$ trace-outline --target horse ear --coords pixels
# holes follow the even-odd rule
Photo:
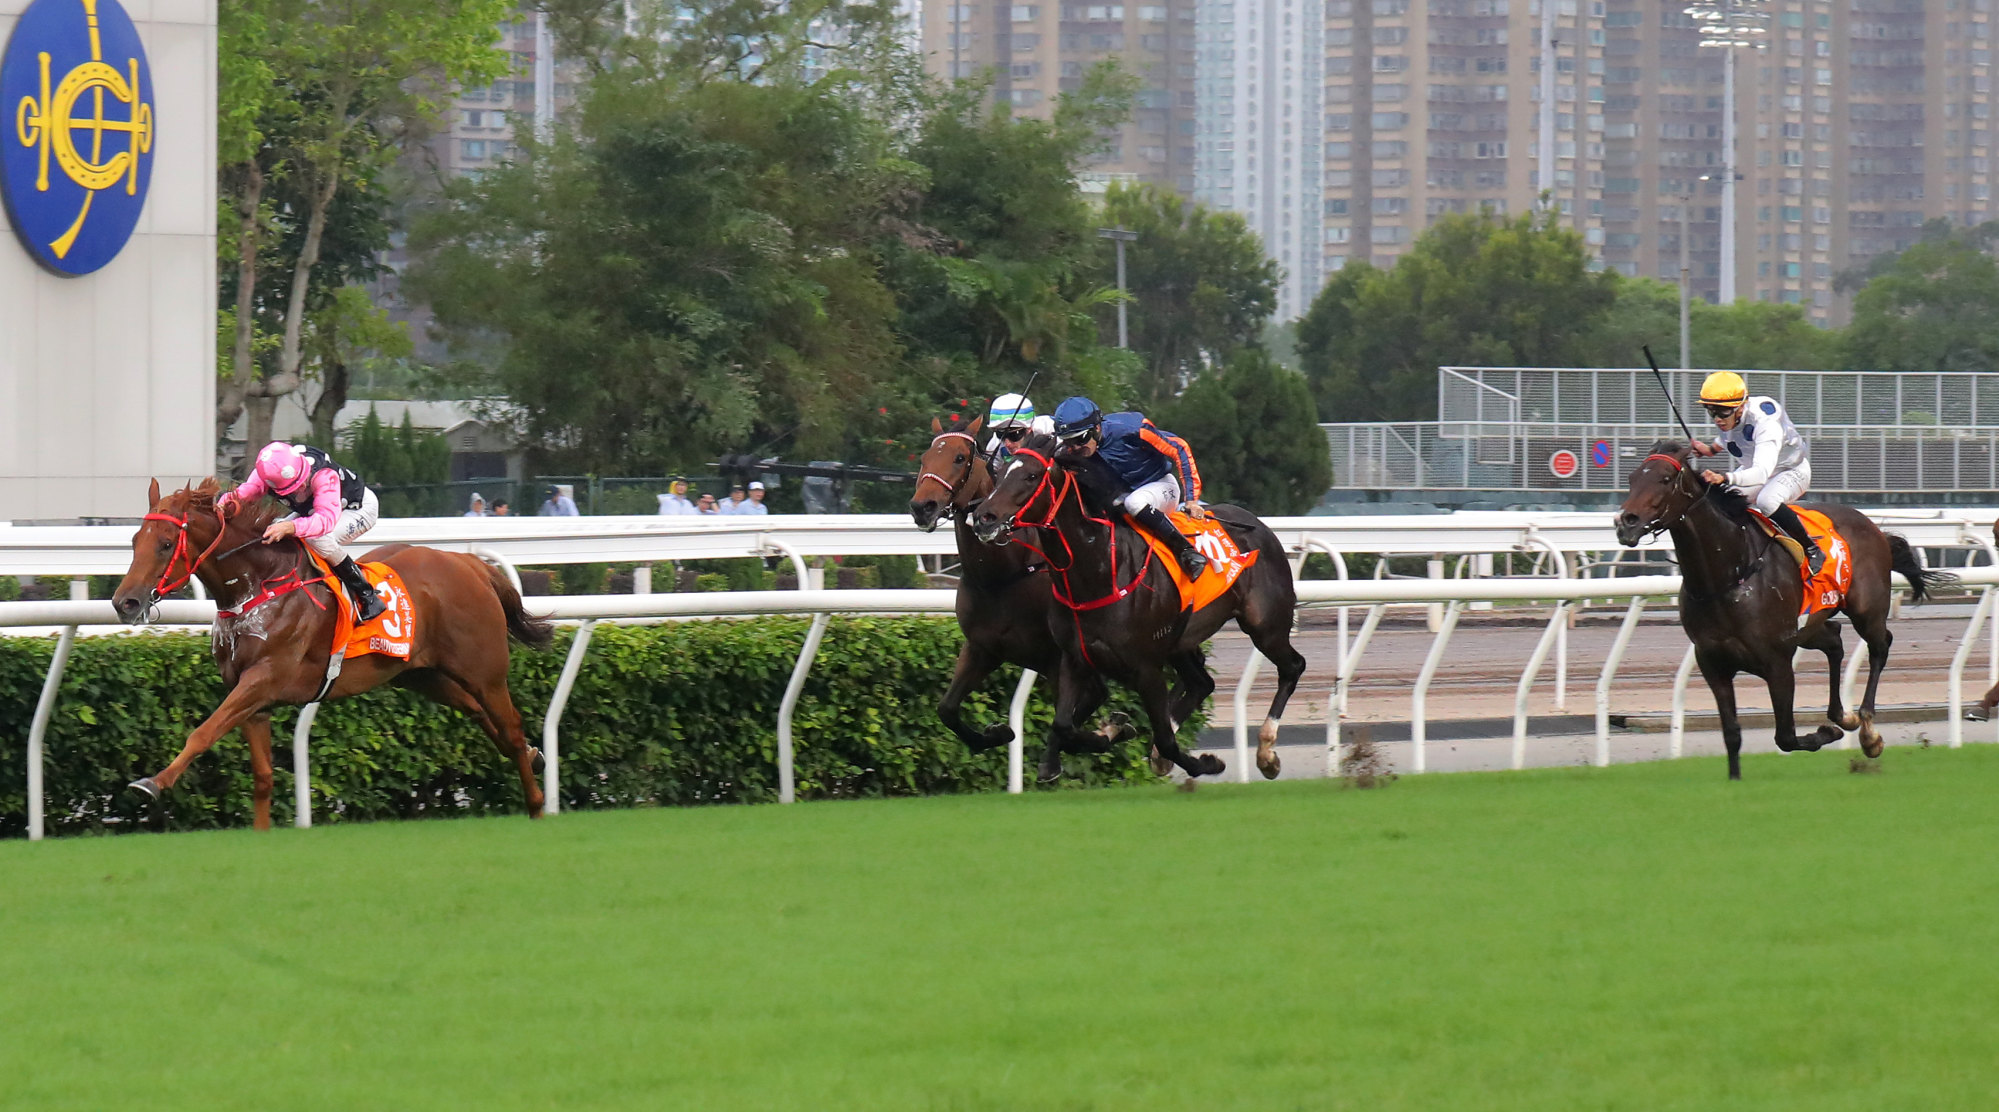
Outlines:
[[[975,436],[980,432],[984,422],[984,415],[974,418],[966,430],[968,434]]]
[[[149,511],[158,506],[160,498],[160,488],[157,478],[153,478],[150,482],[148,497],[148,507]]]
[[[933,435],[940,434],[943,430],[941,419],[937,417],[933,416],[931,424]]]

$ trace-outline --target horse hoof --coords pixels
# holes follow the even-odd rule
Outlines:
[[[1863,754],[1871,760],[1880,757],[1884,748],[1884,739],[1876,732],[1870,730],[1862,734],[1861,745]]]
[[[144,777],[129,784],[127,788],[148,802],[157,801],[163,792],[160,787],[152,777]]]
[[[1212,754],[1201,754],[1199,758],[1199,775],[1220,775],[1226,771],[1226,765],[1221,759]]]
[[[1176,767],[1174,762],[1162,756],[1154,746],[1150,751],[1148,759],[1154,775],[1161,778],[1169,777]]]
[[[538,776],[546,771],[546,760],[542,751],[534,747],[530,747],[529,751],[532,756],[532,770]]]
[[[1258,768],[1265,779],[1273,780],[1279,777],[1281,770],[1281,758],[1272,753],[1267,760],[1258,759]]]
[[[1836,721],[1845,730],[1851,731],[1859,729],[1861,725],[1861,719],[1857,712],[1847,712]]]
[[[996,748],[1008,745],[1012,742],[1014,736],[1011,727],[1004,723],[996,723],[987,727],[981,734],[982,744],[988,748]]]
[[[1990,716],[1990,708],[1983,705],[1977,705],[1966,709],[1963,716],[1966,721],[1981,722],[1988,721]]]

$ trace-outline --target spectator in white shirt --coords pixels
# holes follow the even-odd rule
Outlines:
[[[687,484],[682,481],[672,481],[668,492],[658,495],[659,514],[664,516],[689,515],[696,513],[695,506],[686,498]]]
[[[486,503],[479,493],[475,492],[470,495],[468,510],[461,516],[468,517],[480,517],[487,516]]]
[[[763,483],[756,481],[749,483],[747,500],[739,504],[734,512],[747,515],[768,515],[769,511],[764,501],[767,492]]]
[[[744,512],[741,508],[748,504],[744,487],[739,485],[733,487],[727,500],[721,503],[718,508],[718,512],[725,515],[732,515]]]
[[[713,494],[700,494],[696,507],[697,515],[717,515],[720,511]]]

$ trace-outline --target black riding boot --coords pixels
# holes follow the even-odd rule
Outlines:
[[[365,623],[380,615],[385,609],[385,605],[366,580],[365,575],[350,555],[332,570],[346,588],[355,606],[357,623]]]
[[[1130,515],[1141,528],[1166,544],[1189,579],[1196,578],[1209,568],[1209,562],[1177,528],[1165,514],[1155,507],[1148,507]]]
[[[1810,573],[1817,576],[1822,569],[1825,556],[1810,536],[1799,516],[1788,503],[1767,516],[1798,541],[1806,554]]]

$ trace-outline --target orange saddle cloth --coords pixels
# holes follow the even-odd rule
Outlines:
[[[1850,588],[1853,570],[1850,548],[1822,512],[1794,505],[1794,509],[1824,556],[1821,571],[1817,576],[1811,575],[1801,547],[1780,527],[1752,508],[1751,514],[1771,537],[1775,538],[1797,562],[1804,588],[1800,614],[1807,614],[1836,607],[1843,602]]]
[[[1210,562],[1210,569],[1191,582],[1164,543],[1142,530],[1138,531],[1153,549],[1156,560],[1166,568],[1178,589],[1183,610],[1198,610],[1226,593],[1243,572],[1257,561],[1259,553],[1253,550],[1245,553],[1237,546],[1220,521],[1211,516],[1198,520],[1178,511],[1168,511],[1167,515],[1179,529]]]
[[[410,657],[414,638],[414,609],[399,574],[384,563],[361,563],[364,574],[385,606],[384,611],[371,621],[357,626],[352,601],[345,588],[318,554],[312,553],[312,560],[331,588],[338,605],[333,645],[346,659],[376,653],[406,660]]]

